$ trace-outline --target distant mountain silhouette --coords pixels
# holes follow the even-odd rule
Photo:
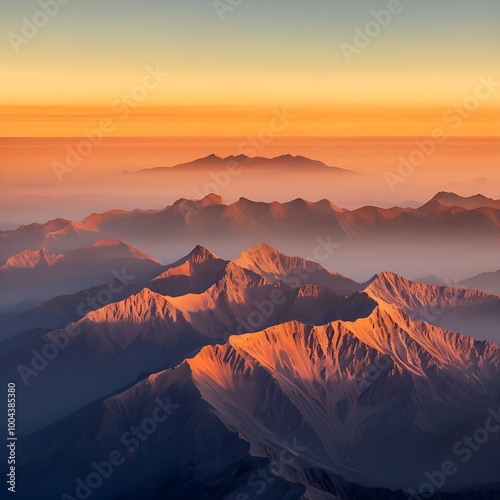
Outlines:
[[[110,211],[102,214],[92,214],[81,222],[76,222],[59,219],[43,224],[31,224],[12,231],[3,232],[0,248],[0,261],[4,262],[13,255],[24,251],[46,249],[51,253],[58,254],[93,243],[102,238],[116,238],[141,248],[160,262],[167,263],[180,258],[198,244],[210,248],[227,260],[231,259],[246,248],[264,241],[285,252],[309,259],[320,241],[334,242],[329,249],[332,261],[327,266],[362,281],[389,267],[403,275],[434,274],[456,275],[456,262],[461,262],[460,269],[461,277],[478,273],[477,262],[488,269],[498,266],[497,248],[500,243],[500,208],[495,208],[496,201],[477,196],[472,200],[440,194],[418,209],[395,207],[385,209],[372,206],[351,210],[342,209],[328,200],[310,202],[299,198],[286,203],[253,201],[243,197],[233,203],[225,204],[219,195],[211,194],[200,200],[181,199],[161,210]]]
[[[9,294],[3,294],[0,303],[2,310],[14,306],[21,302],[34,304],[60,295],[74,293],[87,287],[96,286],[113,279],[114,273],[120,275],[125,268],[128,276],[132,276],[130,282],[141,281],[158,273],[162,266],[150,256],[116,239],[100,239],[86,247],[69,250],[60,254],[53,254],[45,248],[38,250],[24,250],[8,258],[0,268],[0,278],[4,287],[9,290]],[[50,238],[50,228],[47,232]],[[53,228],[49,222],[48,227]]]
[[[188,162],[168,167],[156,167],[143,169],[133,172],[125,171],[121,173],[134,174],[142,174],[147,173],[151,174],[166,173],[177,171],[184,171],[184,172],[205,170],[209,171],[215,169],[224,170],[228,164],[234,164],[241,168],[250,169],[264,170],[268,172],[275,170],[281,172],[292,172],[295,170],[303,170],[311,173],[319,171],[324,171],[344,174],[359,175],[358,172],[342,168],[329,166],[322,162],[299,155],[295,156],[288,154],[283,155],[272,158],[258,157],[251,157],[241,154],[236,156],[232,155],[224,158],[214,154]]]

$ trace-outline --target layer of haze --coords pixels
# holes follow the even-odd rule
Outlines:
[[[406,138],[276,138],[269,144],[258,143],[258,156],[273,157],[286,154],[301,155],[324,162],[328,165],[356,171],[359,175],[341,179],[327,174],[323,177],[312,175],[305,169],[290,176],[252,175],[230,175],[224,173],[226,164],[196,172],[159,175],[119,174],[123,170],[133,171],[188,162],[214,153],[222,157],[239,154],[248,148],[248,138],[107,138],[74,168],[56,176],[53,163],[66,164],[68,150],[75,152],[82,139],[1,139],[1,169],[2,173],[1,202],[2,223],[19,223],[42,222],[59,216],[79,220],[90,213],[114,209],[162,208],[181,198],[198,199],[211,192],[219,193],[227,204],[242,196],[259,201],[287,201],[300,197],[314,202],[325,197],[338,205],[351,209],[366,205],[390,206],[408,201],[426,202],[438,191],[452,191],[465,196],[481,193],[492,198],[500,198],[500,141],[491,139],[450,139],[439,145],[411,175],[401,178],[398,168],[403,158],[408,159],[418,151],[417,142],[426,139]],[[387,171],[402,179],[391,188],[386,179]]]
[[[240,177],[218,191],[227,203],[244,196],[258,200],[327,199],[349,208],[367,204],[387,205],[409,201],[423,202],[440,189],[498,197],[499,113],[500,3],[495,0],[399,1],[398,13],[349,59],[343,52],[347,44],[355,44],[355,35],[389,7],[387,0],[344,2],[337,0],[246,0],[219,15],[211,0],[185,0],[181,1],[91,0],[67,2],[33,34],[26,36],[26,23],[45,18],[38,0],[0,0],[0,32],[5,36],[0,48],[0,107],[2,223],[25,223],[57,217],[83,218],[88,212],[119,208],[160,208],[180,197],[195,198],[211,189],[209,176],[187,177],[173,182],[148,182],[117,176],[116,171],[175,165],[214,153],[224,157],[241,153],[241,142],[257,137],[259,155],[269,157],[285,154],[299,155],[368,174],[347,185],[302,174],[294,180]],[[431,137],[437,128],[449,138],[392,191],[384,178],[387,171],[396,173],[402,157],[408,157],[416,147],[413,137]],[[54,163],[66,164],[67,148],[76,147],[86,134],[105,137],[59,182],[53,170]],[[147,91],[140,90],[148,72],[157,72],[157,82],[150,78]],[[269,137],[270,125],[278,125]]]

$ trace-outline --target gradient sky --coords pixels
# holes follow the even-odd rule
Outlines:
[[[102,118],[111,118],[115,125],[112,136],[221,136],[250,134],[267,124],[276,106],[297,115],[285,133],[291,136],[394,135],[426,135],[443,120],[441,114],[473,93],[481,76],[500,80],[500,2],[496,0],[401,0],[402,9],[371,43],[348,62],[340,49],[341,42],[353,43],[355,30],[373,19],[371,12],[387,8],[388,0],[345,1],[341,0],[244,0],[220,21],[212,0],[70,0],[34,37],[14,51],[8,33],[22,34],[23,16],[31,20],[40,7],[38,1],[0,0],[2,43],[0,47],[0,104],[3,116],[0,132],[2,136],[80,136],[83,128],[97,125]],[[486,136],[499,134],[500,88],[481,105],[454,134]],[[158,67],[169,75],[123,120],[110,106],[141,82],[147,67]]]

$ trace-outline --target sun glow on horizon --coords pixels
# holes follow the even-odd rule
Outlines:
[[[258,136],[266,133],[275,116],[283,117],[284,123],[277,134],[290,137],[362,137],[429,136],[436,127],[442,128],[449,137],[494,137],[500,135],[499,117],[500,107],[480,107],[469,112],[465,109],[451,104],[444,108],[433,106],[307,106],[168,106],[132,108],[121,102],[113,106],[103,107],[58,107],[8,106],[0,107],[0,137],[81,137],[99,129],[104,137],[223,137]]]
[[[500,55],[500,4],[493,0],[479,0],[473,4],[467,0],[404,2],[385,28],[381,26],[374,36],[360,35],[379,12],[388,8],[387,0],[372,0],[368,3],[287,0],[242,2],[221,20],[211,1],[187,0],[180,2],[153,2],[146,8],[138,2],[111,0],[105,3],[92,0],[61,5],[58,14],[17,47],[11,38],[26,32],[24,25],[40,8],[37,1],[13,2],[3,1],[5,14],[0,21],[0,29],[9,36],[0,49],[3,63],[0,72],[1,137],[77,136],[106,118],[113,122],[112,136],[229,136],[257,134],[271,118],[274,108],[287,109],[296,117],[284,133],[291,136],[405,136],[429,134],[435,126],[446,126],[443,113],[468,101],[469,108],[480,80],[500,81],[498,62]],[[499,136],[500,96],[497,83],[492,83],[490,95],[483,93],[480,103],[450,136]],[[351,58],[345,54],[344,44],[357,44]]]

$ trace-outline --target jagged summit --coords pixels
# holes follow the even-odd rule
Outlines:
[[[4,264],[0,268],[0,270],[15,269],[32,269],[38,266],[51,266],[63,256],[59,254],[57,255],[50,252],[45,248],[42,248],[38,250],[24,250],[8,258]]]
[[[500,209],[500,200],[495,200],[487,197],[481,194],[477,194],[469,197],[464,197],[452,192],[440,191],[421,207],[417,211],[427,213],[437,209],[439,207],[448,207],[446,208],[458,207],[467,210],[472,210],[480,208],[489,208]]]
[[[227,261],[221,259],[209,250],[201,245],[197,245],[189,254],[172,264],[163,272],[159,275],[150,283],[150,287],[154,290],[165,295],[174,296],[179,296],[188,293],[200,293],[205,290],[210,286],[219,278],[226,267]]]
[[[200,207],[207,207],[217,205],[223,205],[223,201],[221,196],[214,193],[210,193],[198,200],[192,199],[181,198],[176,201],[170,206],[165,209],[165,211],[172,209],[178,211],[187,210],[196,211]]]
[[[293,286],[298,286],[310,284],[327,287],[339,295],[350,295],[363,288],[363,286],[340,274],[327,270],[318,263],[298,257],[290,257],[278,251],[267,243],[264,242],[253,246],[242,252],[235,262],[242,267],[249,269],[261,275],[272,282],[282,281]]]
[[[223,204],[223,200],[221,196],[217,194],[213,193],[210,193],[200,200],[196,202],[204,206],[215,205],[221,205]]]
[[[204,262],[208,260],[218,259],[219,257],[202,245],[198,245],[188,254],[188,258],[193,261],[198,263],[200,262]]]
[[[169,266],[156,278],[133,287],[129,295],[91,311],[71,326],[64,352],[54,358],[43,376],[26,388],[26,397],[34,404],[56,396],[60,405],[39,405],[36,420],[23,417],[22,427],[32,433],[42,424],[40,451],[25,458],[32,470],[38,470],[41,461],[53,463],[58,476],[49,478],[57,489],[63,476],[72,479],[71,466],[88,467],[88,456],[109,456],[109,443],[115,443],[133,424],[152,417],[157,398],[170,398],[176,409],[160,432],[153,433],[142,458],[149,464],[162,464],[161,477],[185,478],[179,464],[193,463],[197,470],[205,466],[211,482],[214,470],[237,470],[241,463],[226,451],[229,438],[242,453],[244,469],[255,459],[244,451],[249,449],[270,460],[279,456],[284,444],[299,438],[302,446],[292,467],[297,483],[318,484],[326,491],[372,498],[371,490],[363,490],[380,481],[395,491],[419,483],[428,464],[447,460],[457,438],[449,429],[470,430],[484,424],[488,408],[498,408],[500,381],[500,347],[494,343],[458,333],[449,323],[470,326],[476,336],[479,325],[498,318],[500,298],[472,290],[416,284],[392,272],[380,272],[369,285],[359,285],[312,262],[283,254],[264,241],[243,251],[235,261],[223,261],[202,245],[195,246],[184,258]],[[485,480],[491,482],[498,472],[488,465],[498,454],[498,437],[491,435],[487,452],[467,477],[453,476],[448,484],[456,490],[477,486],[477,474],[486,469]],[[53,339],[65,338],[62,328],[23,346],[6,359],[7,369],[16,374],[18,366]],[[111,475],[107,487],[118,494],[123,488],[122,476]],[[340,286],[366,287],[362,292],[336,294]],[[74,456],[74,448],[88,447],[86,457]],[[390,447],[387,461],[379,461],[380,449]],[[103,249],[98,245],[85,251]]]
[[[168,268],[171,269],[177,268],[183,264],[190,262],[194,264],[201,264],[210,261],[216,260],[220,260],[220,258],[204,246],[200,245],[196,245],[188,254],[177,261],[169,265]]]

